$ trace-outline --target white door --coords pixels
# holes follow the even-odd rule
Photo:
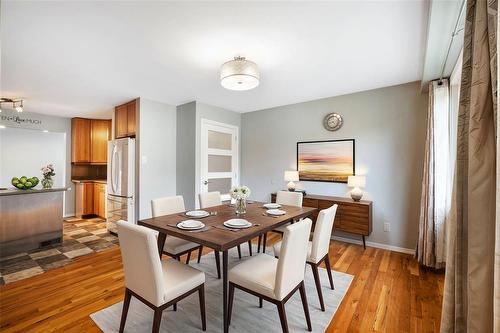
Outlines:
[[[222,200],[230,200],[229,192],[230,188],[238,184],[238,146],[237,141],[238,127],[205,119],[201,120],[201,180],[200,193],[219,191],[222,196]]]

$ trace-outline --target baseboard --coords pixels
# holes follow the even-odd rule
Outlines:
[[[366,241],[366,246],[388,250],[407,254],[412,254],[412,256],[415,252],[415,250],[413,249],[405,248],[379,243],[374,242]],[[360,240],[343,237],[336,236],[332,236],[331,239],[348,243],[363,245],[363,242]]]

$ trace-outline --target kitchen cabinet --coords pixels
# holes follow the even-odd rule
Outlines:
[[[111,120],[96,120],[92,119],[91,122],[91,155],[90,162],[94,164],[107,164],[107,149],[108,141],[111,140]]]
[[[106,185],[101,183],[94,183],[94,193],[93,197],[94,207],[94,214],[100,217],[105,218],[106,218],[105,199]]]
[[[80,118],[72,118],[72,157],[71,162],[77,164],[107,164],[107,144],[111,137],[111,120],[88,119]]]
[[[75,181],[75,187],[76,205],[75,214],[77,217],[81,217],[85,215],[95,215],[106,219],[106,185],[105,183],[90,181]]]
[[[72,118],[72,146],[71,163],[90,163],[91,157],[91,123],[90,119],[78,118]]]
[[[137,99],[127,103],[116,107],[115,110],[115,138],[135,137],[136,133],[136,125],[137,103]]]

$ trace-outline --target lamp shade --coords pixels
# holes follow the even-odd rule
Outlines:
[[[245,57],[235,57],[234,59],[223,64],[221,68],[220,78],[221,84],[224,88],[231,90],[238,90],[240,91],[253,89],[259,85],[260,75],[257,65],[253,62],[245,59]]]
[[[289,170],[284,172],[284,180],[289,182],[292,181],[299,181],[299,172],[297,171],[291,171]]]
[[[351,187],[358,187],[362,188],[366,186],[366,177],[364,176],[349,176],[348,179],[348,186]]]

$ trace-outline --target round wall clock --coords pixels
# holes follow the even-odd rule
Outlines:
[[[326,115],[323,121],[323,124],[326,130],[331,131],[335,131],[341,128],[343,121],[342,117],[339,114],[335,113],[331,113]]]

